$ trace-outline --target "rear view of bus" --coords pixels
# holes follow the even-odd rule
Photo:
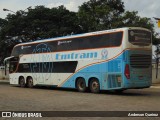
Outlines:
[[[123,88],[145,88],[150,87],[152,80],[152,41],[151,36],[152,36],[150,31],[146,29],[140,28],[130,28],[124,33],[128,34],[127,33],[129,34],[124,36],[126,37],[125,40],[126,40],[123,47],[124,47],[125,51],[123,56],[124,62],[124,84]]]

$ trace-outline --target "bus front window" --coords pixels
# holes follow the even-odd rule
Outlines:
[[[17,66],[18,64],[19,58],[17,57],[13,57],[15,58],[10,59],[9,70],[10,73],[14,73],[12,72],[16,71]]]
[[[150,45],[151,43],[151,32],[143,30],[129,30],[129,34],[128,32],[129,36],[129,42],[133,44],[133,45],[146,46]]]

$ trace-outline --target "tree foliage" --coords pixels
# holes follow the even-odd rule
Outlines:
[[[79,8],[78,14],[78,18],[80,22],[79,24],[83,27],[83,31],[85,32],[92,31],[100,30],[117,28],[124,27],[141,27],[146,28],[151,30],[153,35],[153,44],[160,44],[159,39],[158,40],[156,36],[158,36],[156,32],[155,34],[154,28],[154,25],[150,18],[145,17],[141,17],[139,16],[137,11],[125,11],[124,4],[121,0],[91,0],[82,4]]]
[[[28,11],[24,11],[20,10],[15,13],[17,14],[8,14],[5,19],[0,19],[0,46],[1,54],[0,52],[1,59],[9,56],[14,45],[22,42],[26,42],[49,38],[60,36],[64,36],[79,33],[101,30],[116,28],[125,27],[142,27],[150,29],[153,33],[154,43],[155,44],[159,43],[155,36],[154,26],[150,18],[142,17],[138,16],[138,12],[134,11],[125,11],[124,3],[120,0],[92,0],[83,3],[79,8],[78,12],[72,12],[68,10],[63,6],[55,7],[50,9],[43,6],[37,6],[33,9],[29,8]]]
[[[80,28],[76,26],[78,20],[75,12],[68,11],[64,6],[60,6],[55,8],[50,9],[43,6],[37,6],[33,9],[30,9],[26,12],[21,10],[16,12],[16,14],[8,14],[8,15],[4,21],[4,19],[0,19],[0,26],[3,26],[0,33],[0,38],[1,42],[0,47],[2,52],[0,53],[5,57],[10,55],[11,51],[15,45],[22,42],[26,42],[38,40],[43,39],[69,35],[72,33],[77,33],[77,32]]]
[[[75,22],[72,21],[77,21],[76,13],[75,12],[71,12],[68,10],[63,6],[58,6],[60,7],[50,9],[43,6],[36,6],[35,9],[29,9],[29,11],[28,12],[18,11],[15,15],[13,14],[9,14],[6,19],[7,19],[8,23],[5,27],[4,30],[5,33],[3,37],[8,36],[18,36],[19,41],[25,42],[28,41],[32,41],[40,39],[48,38],[52,37],[61,36],[69,34],[75,30],[76,28]]]
[[[80,23],[84,29],[85,32],[99,30],[114,28],[118,27],[116,25],[116,24],[118,21],[120,17],[120,16],[124,11],[124,7],[123,2],[120,1],[122,0],[91,0],[87,2],[86,2],[82,5],[79,7],[78,16]]]

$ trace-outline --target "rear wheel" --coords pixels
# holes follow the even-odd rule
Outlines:
[[[20,87],[25,87],[25,81],[24,77],[20,77],[19,79],[19,83]]]
[[[84,79],[83,78],[79,78],[76,83],[77,90],[80,92],[85,92],[86,90],[86,83]]]
[[[30,76],[27,80],[27,87],[29,88],[33,88],[33,80]]]
[[[92,93],[99,93],[100,91],[100,85],[98,80],[97,79],[93,79],[90,81],[90,85],[89,86]]]

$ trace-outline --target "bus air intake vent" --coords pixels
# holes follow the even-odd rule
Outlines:
[[[130,57],[130,61],[131,67],[136,68],[149,68],[151,65],[151,55],[137,54],[132,54]]]

